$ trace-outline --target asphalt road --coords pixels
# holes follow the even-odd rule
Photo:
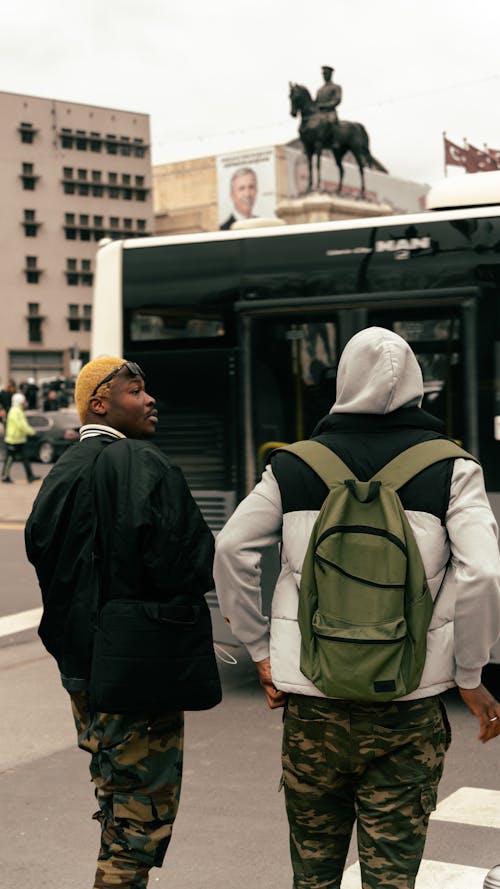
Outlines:
[[[280,769],[281,712],[267,710],[253,667],[241,646],[230,646],[237,665],[220,664],[225,698],[220,706],[206,713],[187,713],[184,781],[179,814],[164,869],[153,871],[149,885],[167,889],[290,889],[292,883],[283,795],[278,792]],[[0,636],[0,695],[2,718],[0,737],[0,868],[2,889],[80,889],[92,885],[99,830],[90,816],[95,809],[86,755],[76,749],[68,701],[51,658],[45,652],[32,629]],[[440,787],[438,810],[430,825],[424,861],[416,889],[481,889],[486,871],[500,861],[500,741],[479,745],[476,724],[454,692],[445,696],[454,736]],[[40,603],[35,577],[24,556],[22,522],[4,523],[0,518],[0,617],[38,607]],[[355,848],[353,843],[342,889],[360,889]]]

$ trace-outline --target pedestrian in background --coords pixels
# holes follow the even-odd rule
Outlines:
[[[16,390],[16,385],[13,379],[9,379],[4,389],[0,390],[0,421],[5,421],[12,402],[12,397]]]
[[[46,412],[57,411],[59,408],[59,397],[58,392],[54,389],[50,389],[43,403],[43,410]]]
[[[101,826],[101,842],[94,889],[145,889],[150,868],[162,866],[179,804],[183,757],[183,709],[208,709],[220,701],[220,685],[215,664],[209,610],[204,594],[212,588],[213,536],[192,497],[181,472],[150,441],[159,422],[155,399],[146,392],[144,375],[139,366],[122,358],[98,358],[83,367],[76,381],[75,402],[82,424],[80,442],[63,454],[44,481],[26,526],[26,551],[38,574],[44,607],[39,634],[45,646],[58,662],[62,683],[70,695],[80,748],[91,754],[90,770],[100,811],[95,816]],[[107,637],[119,635],[120,657],[98,660],[101,616],[107,611]],[[152,650],[159,631],[174,634],[172,644]],[[175,652],[177,638],[182,652]],[[206,656],[198,654],[203,644]]]
[[[7,415],[5,435],[4,439],[7,451],[2,474],[2,482],[11,484],[10,470],[13,462],[17,459],[22,460],[27,480],[30,483],[38,479],[33,472],[26,451],[26,443],[29,437],[36,435],[35,431],[29,424],[24,413],[25,397],[22,393],[14,393],[12,397],[12,403]]]
[[[469,459],[444,459],[423,470],[400,489],[400,498],[421,554],[435,608],[427,636],[427,655],[419,688],[402,698],[384,703],[363,703],[326,697],[300,670],[301,633],[298,623],[299,590],[302,565],[314,523],[329,490],[314,470],[293,454],[277,450],[259,482],[218,534],[214,571],[220,606],[234,633],[248,648],[271,709],[285,705],[282,765],[295,889],[339,889],[355,820],[363,889],[412,889],[421,862],[430,813],[436,806],[437,791],[451,734],[441,693],[457,684],[462,699],[479,723],[479,741],[486,742],[500,734],[500,705],[481,683],[481,672],[500,633],[500,562],[496,525],[484,487],[481,466]],[[351,338],[339,360],[336,403],[311,436],[339,456],[358,480],[368,481],[393,458],[415,444],[444,437],[441,422],[421,409],[423,382],[419,363],[406,341],[387,329],[367,328]],[[271,625],[262,612],[260,557],[264,548],[281,543],[281,570],[273,596]],[[366,551],[359,547],[351,574],[362,575]]]

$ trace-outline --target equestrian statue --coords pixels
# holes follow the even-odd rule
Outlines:
[[[302,85],[290,83],[290,113],[294,118],[300,113],[301,119],[299,134],[308,160],[309,174],[309,193],[313,188],[313,158],[316,154],[317,166],[316,189],[320,191],[320,161],[322,151],[328,149],[332,150],[339,172],[339,182],[336,194],[341,194],[344,171],[342,161],[347,152],[351,152],[358,165],[361,181],[360,197],[365,198],[364,167],[368,167],[386,173],[387,169],[371,155],[367,131],[361,123],[339,121],[336,110],[342,99],[342,88],[331,79],[334,71],[330,66],[322,66],[324,83],[317,92],[316,100],[312,99],[308,89]]]

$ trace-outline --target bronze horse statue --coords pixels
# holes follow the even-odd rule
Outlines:
[[[357,163],[360,172],[361,184],[360,197],[365,198],[364,170],[366,166],[387,173],[387,169],[371,155],[369,147],[369,137],[363,125],[355,122],[332,120],[332,116],[319,110],[306,87],[290,83],[290,111],[292,116],[301,115],[299,134],[308,160],[309,172],[309,184],[308,191],[312,191],[313,181],[313,156],[317,157],[317,190],[320,190],[320,161],[322,150],[327,149],[332,150],[339,172],[339,183],[336,194],[341,194],[344,171],[342,161],[347,152],[351,152]]]

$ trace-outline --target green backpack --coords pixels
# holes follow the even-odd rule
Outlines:
[[[383,702],[406,695],[418,687],[426,659],[426,638],[433,610],[433,603],[420,553],[397,492],[408,481],[433,463],[449,458],[476,459],[451,441],[437,439],[417,444],[401,453],[366,482],[360,482],[334,452],[317,441],[301,441],[282,449],[295,454],[314,470],[330,489],[313,528],[303,564],[299,596],[298,621],[301,634],[300,670],[326,696],[359,701]]]

